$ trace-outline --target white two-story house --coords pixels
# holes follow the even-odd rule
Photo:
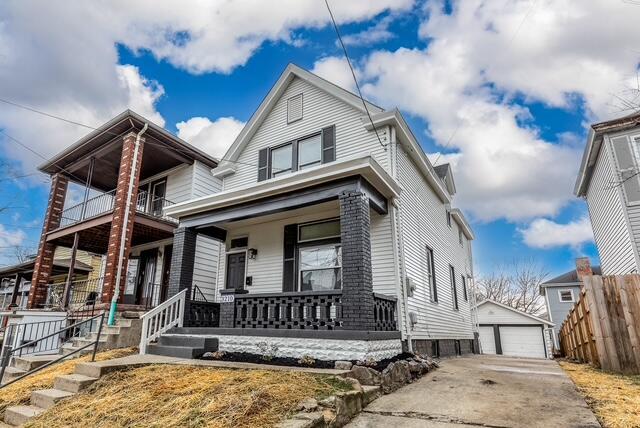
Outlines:
[[[639,272],[640,260],[639,250],[640,240],[640,114],[635,113],[621,118],[592,125],[589,134],[574,191],[576,196],[584,198],[587,203],[595,240],[601,263],[602,275],[617,275]]]
[[[198,240],[201,235],[221,242],[221,255],[210,262],[211,270],[216,272],[216,292],[220,307],[218,328],[182,328],[167,333],[217,337],[221,350],[259,353],[258,343],[278,348],[280,355],[298,357],[308,355],[322,359],[379,359],[393,356],[405,349],[440,355],[472,352],[474,335],[471,311],[473,272],[471,246],[474,235],[462,212],[451,205],[456,189],[450,166],[433,167],[398,109],[388,111],[367,102],[373,125],[359,97],[295,65],[289,65],[211,174],[220,182],[220,190],[168,206],[163,213],[180,221],[174,237],[169,295],[191,294]],[[162,345],[150,344],[149,352],[166,352]]]

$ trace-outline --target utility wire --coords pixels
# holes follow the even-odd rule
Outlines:
[[[335,20],[331,9],[328,0],[325,0],[325,3],[330,16],[339,41],[343,51],[349,67],[357,89],[358,93],[366,112],[377,138],[380,145],[386,150],[386,145],[382,142],[372,118],[367,105],[362,95],[361,91],[354,69],[352,65],[345,45],[343,41],[337,24]]]

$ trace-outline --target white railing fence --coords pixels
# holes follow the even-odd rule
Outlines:
[[[187,289],[185,289],[153,309],[147,312],[141,317],[142,321],[142,331],[139,349],[140,354],[146,354],[147,346],[153,341],[159,338],[161,334],[174,327],[182,327],[183,325]]]

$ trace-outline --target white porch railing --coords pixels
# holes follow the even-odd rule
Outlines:
[[[140,354],[146,354],[147,346],[153,341],[159,338],[161,334],[174,327],[182,327],[183,324],[187,289],[185,289],[153,309],[147,312],[141,317],[142,321],[142,331],[139,349]]]

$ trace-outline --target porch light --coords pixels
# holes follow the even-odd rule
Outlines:
[[[250,260],[254,260],[257,258],[258,250],[253,248],[249,248],[251,249],[248,249],[248,256]]]

